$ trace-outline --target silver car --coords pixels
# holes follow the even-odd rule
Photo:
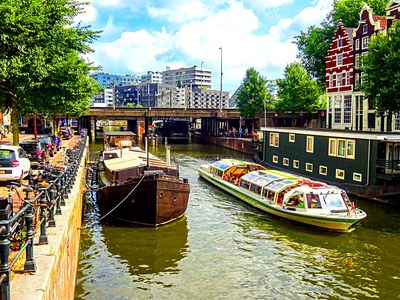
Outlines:
[[[30,172],[31,166],[31,161],[27,158],[25,150],[18,146],[4,145],[0,145],[0,181],[20,181],[27,176]]]

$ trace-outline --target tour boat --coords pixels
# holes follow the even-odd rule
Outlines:
[[[100,185],[98,195],[98,204],[101,216],[113,218],[124,222],[155,226],[165,224],[183,216],[187,208],[189,198],[190,186],[187,179],[180,179],[178,165],[171,165],[167,149],[167,161],[165,162],[147,151],[143,151],[138,147],[134,147],[134,134],[128,139],[126,132],[112,132],[106,133],[105,142],[105,149],[100,157],[98,165],[98,176]],[[117,144],[118,148],[114,148]]]
[[[368,216],[365,212],[355,206],[355,203],[350,200],[345,191],[333,186],[318,181],[314,181],[288,173],[275,170],[268,169],[258,164],[231,159],[222,159],[210,164],[203,164],[198,170],[200,177],[249,204],[261,210],[283,218],[335,231],[349,231],[358,222]]]

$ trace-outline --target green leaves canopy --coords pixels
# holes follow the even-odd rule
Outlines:
[[[368,53],[363,59],[363,83],[361,87],[367,98],[373,101],[376,107],[378,113],[382,114],[387,111],[392,112],[400,112],[400,24],[398,20],[387,32],[387,34],[378,33],[377,35],[373,36],[369,45],[369,49]]]
[[[88,44],[97,38],[98,32],[92,31],[89,27],[73,26],[72,19],[80,13],[82,8],[78,0],[34,0],[24,1],[2,0],[0,4],[0,109],[4,111],[11,110],[11,115],[13,128],[14,144],[18,144],[18,128],[17,117],[29,113],[40,113],[44,115],[79,115],[85,112],[89,104],[90,98],[98,89],[97,84],[89,76],[89,71],[95,68],[85,62],[80,55],[92,51]]]
[[[293,63],[288,65],[285,69],[284,79],[278,81],[279,90],[278,95],[279,100],[275,104],[275,110],[282,112],[290,112],[294,113],[299,112],[311,112],[315,110],[318,105],[317,103],[321,93],[321,90],[315,80],[314,81],[300,63]]]
[[[246,71],[246,75],[242,82],[242,86],[237,96],[237,106],[242,116],[248,118],[254,118],[257,113],[264,111],[264,107],[267,93],[265,80],[254,68],[250,68]]]

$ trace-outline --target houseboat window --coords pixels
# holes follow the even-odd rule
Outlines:
[[[338,143],[336,144],[338,144],[337,155],[339,157],[346,157],[346,140],[342,139],[338,139]]]
[[[294,143],[295,141],[295,134],[289,134],[289,142],[290,142]]]
[[[261,187],[255,184],[251,184],[250,187],[250,191],[255,192],[253,193],[261,194]]]
[[[324,175],[326,176],[327,174],[327,167],[325,166],[320,165],[319,168],[319,174]]]
[[[353,180],[358,182],[362,182],[362,174],[354,172],[353,175]]]
[[[336,178],[344,180],[345,176],[345,171],[341,169],[336,169]]]
[[[283,165],[288,166],[289,166],[289,158],[283,158]]]
[[[355,158],[355,141],[353,140],[346,140],[346,158],[353,159]]]
[[[307,136],[306,145],[306,152],[313,153],[314,145],[314,137],[312,136]]]
[[[313,164],[311,163],[306,163],[306,164],[305,168],[307,172],[313,172]]]
[[[299,167],[299,161],[297,160],[293,160],[293,168],[294,168],[298,169]]]
[[[307,207],[312,209],[315,208],[322,208],[320,200],[319,195],[311,193],[312,194],[306,194],[307,203]]]
[[[276,156],[274,155],[272,159],[273,161],[273,163],[278,163],[278,156]]]
[[[328,155],[331,156],[336,156],[336,139],[334,139],[330,138],[329,140],[329,144]]]
[[[270,133],[270,141],[269,145],[275,147],[279,147],[279,133]]]

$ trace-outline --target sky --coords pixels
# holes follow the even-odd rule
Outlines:
[[[248,68],[253,67],[263,76],[268,79],[283,78],[284,70],[288,64],[296,61],[297,48],[293,41],[295,37],[312,25],[318,25],[332,9],[333,0],[161,0],[92,0],[89,5],[84,6],[84,11],[75,21],[102,32],[99,38],[91,45],[94,50],[87,59],[102,67],[101,71],[116,74],[143,74],[149,71],[164,71],[167,67],[174,68],[197,66],[212,70],[212,88],[220,90],[221,60],[223,90],[232,94],[240,85]]]

